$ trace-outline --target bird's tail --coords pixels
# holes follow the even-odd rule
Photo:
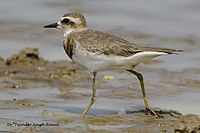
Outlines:
[[[170,49],[166,48],[150,47],[140,47],[137,49],[141,50],[139,52],[130,57],[131,59],[132,57],[133,61],[132,63],[135,65],[136,65],[147,60],[149,60],[157,57],[162,55],[171,54],[177,54],[177,52],[182,52],[182,50]]]

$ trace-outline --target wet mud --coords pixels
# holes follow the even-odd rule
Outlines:
[[[0,97],[0,121],[1,132],[22,132],[26,133],[39,132],[55,132],[62,133],[66,132],[97,133],[110,133],[115,132],[132,133],[139,133],[143,132],[154,133],[170,132],[183,133],[193,133],[200,132],[200,119],[199,115],[191,114],[183,114],[178,110],[171,108],[167,109],[163,108],[152,107],[153,110],[162,115],[162,117],[151,116],[144,110],[141,93],[137,79],[132,77],[132,75],[118,71],[99,74],[97,78],[97,101],[88,113],[85,119],[80,118],[82,112],[91,98],[91,80],[88,72],[80,68],[74,63],[66,61],[49,61],[44,59],[39,56],[39,50],[35,48],[24,48],[7,59],[0,59],[0,90],[1,88]],[[200,88],[200,84],[199,80],[185,78],[184,75],[196,74],[200,72],[195,69],[186,70],[179,72],[168,71],[163,69],[147,68],[142,66],[137,68],[137,70],[147,73],[145,79],[150,76],[155,77],[145,84],[148,88],[147,95],[150,99],[149,101],[151,104],[151,99],[158,96],[169,97],[177,95],[181,92],[187,93],[189,88],[195,90]],[[149,64],[156,64],[156,62],[146,63]],[[158,74],[161,78],[157,79]],[[164,90],[163,88],[169,88]]]

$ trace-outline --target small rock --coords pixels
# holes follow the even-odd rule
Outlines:
[[[22,88],[24,86],[22,84],[16,83],[10,83],[5,86],[7,88],[11,88],[15,89]]]
[[[126,113],[125,109],[123,108],[121,108],[118,113],[120,115],[125,115]]]

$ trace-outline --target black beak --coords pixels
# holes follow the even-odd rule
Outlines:
[[[57,28],[58,24],[56,23],[54,23],[52,24],[46,25],[42,28]]]

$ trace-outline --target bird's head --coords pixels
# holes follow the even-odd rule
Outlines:
[[[73,31],[78,30],[85,28],[87,28],[87,26],[85,18],[82,14],[78,13],[67,13],[61,17],[57,23],[49,24],[50,25],[45,25],[44,28],[57,28],[63,31],[64,31],[64,35],[67,35]]]

